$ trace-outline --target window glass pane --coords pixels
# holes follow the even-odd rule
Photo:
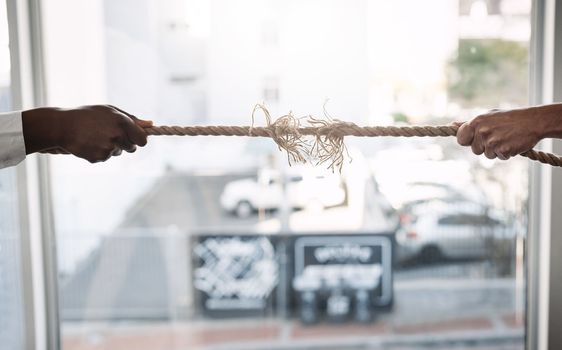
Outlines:
[[[17,178],[15,168],[0,169],[0,344],[7,349],[24,349],[24,320],[23,293],[21,277],[20,234],[18,205]],[[12,108],[11,103],[11,79],[9,41],[6,2],[0,0],[0,113],[8,111]]]
[[[326,167],[288,166],[286,157],[270,139],[207,137],[150,137],[147,147],[95,166],[67,156],[52,156],[53,202],[56,222],[61,329],[64,349],[216,348],[269,349],[280,344],[289,348],[320,347],[366,347],[380,343],[410,349],[436,346],[481,349],[523,349],[525,289],[523,247],[526,240],[528,164],[526,160],[491,161],[457,145],[455,138],[347,138],[347,158],[342,173],[328,171]],[[493,108],[511,108],[527,104],[531,0],[396,0],[390,1],[342,0],[128,0],[62,1],[44,0],[49,104],[67,106],[107,102],[162,125],[250,125],[253,105],[264,101],[272,115],[330,117],[363,125],[445,124],[470,118]],[[265,125],[265,117],[256,114],[255,125]]]

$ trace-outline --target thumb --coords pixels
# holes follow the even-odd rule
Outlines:
[[[474,128],[468,123],[464,123],[462,124],[461,124],[458,131],[457,132],[457,140],[460,145],[464,146],[468,146],[472,144],[474,138],[475,132]]]
[[[146,120],[140,119],[136,117],[132,116],[132,118],[136,125],[137,125],[142,128],[149,128],[153,126],[153,122],[150,120]]]
[[[142,128],[148,128],[153,126],[153,122],[152,121],[140,119],[130,113],[127,112],[115,106],[111,105],[108,106],[124,114],[132,119],[136,125]]]

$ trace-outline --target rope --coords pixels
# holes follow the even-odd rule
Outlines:
[[[298,127],[279,126],[276,122],[264,127],[240,126],[155,126],[145,129],[148,135],[204,136],[235,136],[258,137],[269,137],[274,139],[280,147],[291,151],[278,142],[291,135],[298,140],[303,136],[313,136],[322,139],[334,140],[341,139],[346,136],[367,137],[449,137],[456,136],[458,126],[370,126],[361,127],[352,123],[339,121],[331,122],[325,122],[322,126]],[[519,155],[535,161],[557,167],[562,167],[562,158],[556,155],[539,151],[529,150]],[[342,166],[336,162],[331,165]],[[323,154],[332,156],[335,154]]]

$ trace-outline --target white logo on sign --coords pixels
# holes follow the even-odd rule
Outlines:
[[[330,261],[354,260],[358,260],[362,262],[367,262],[371,258],[372,254],[372,247],[363,247],[359,245],[346,243],[346,244],[334,246],[329,246],[319,247],[314,250],[314,255],[318,262],[323,263]]]
[[[194,252],[202,261],[202,266],[196,269],[194,283],[195,287],[213,298],[266,299],[278,282],[278,265],[271,242],[265,238],[243,240],[238,237],[230,237],[228,238],[210,238],[206,239],[194,248]]]

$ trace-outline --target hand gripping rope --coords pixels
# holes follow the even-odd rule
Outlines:
[[[155,126],[144,129],[148,135],[206,136],[231,136],[264,137],[272,138],[281,149],[287,151],[289,163],[294,162],[306,163],[314,160],[316,164],[329,163],[329,168],[333,169],[342,167],[346,150],[343,140],[345,136],[370,137],[447,137],[456,136],[459,127],[454,125],[430,126],[370,126],[360,127],[353,123],[331,119],[326,113],[327,120],[322,120],[311,117],[306,118],[307,126],[301,126],[301,118],[296,118],[290,113],[281,117],[273,122],[267,109],[261,104],[256,105],[252,114],[252,126],[254,122],[254,115],[259,109],[265,114],[267,125],[263,127],[245,126]],[[556,155],[540,151],[530,150],[519,155],[536,161],[558,167],[562,167],[562,158]],[[308,141],[306,137],[312,137],[312,142]]]

